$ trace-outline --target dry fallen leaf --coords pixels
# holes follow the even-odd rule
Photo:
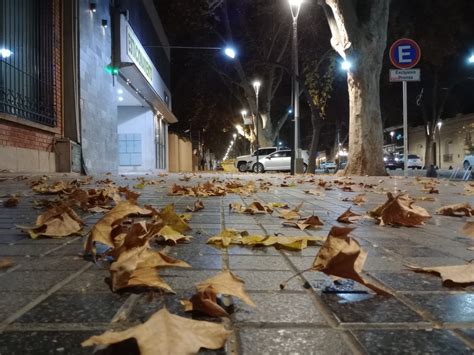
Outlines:
[[[382,225],[390,225],[411,226],[422,225],[428,219],[432,217],[429,214],[424,208],[414,205],[414,200],[411,199],[408,194],[400,194],[394,197],[390,192],[387,193],[388,199],[384,204],[369,212],[370,216],[379,220]]]
[[[60,205],[49,209],[44,213],[38,216],[36,222],[36,226],[23,226],[17,225],[17,227],[28,233],[33,240],[40,236],[45,236],[53,238],[60,238],[69,236],[80,232],[84,223],[82,221],[79,217],[70,207],[64,205]]]
[[[367,257],[367,253],[361,249],[359,243],[348,235],[354,228],[340,227],[333,227],[330,231],[328,237],[316,256],[311,269],[315,271],[323,272],[328,275],[351,279],[364,285],[379,294],[387,294],[387,292],[364,280],[360,274]]]
[[[0,260],[0,269],[6,269],[11,267],[12,265],[13,267],[13,261],[9,258],[3,258],[1,259]]]
[[[198,310],[212,316],[228,316],[228,314],[222,307],[217,304],[217,295],[219,294],[235,296],[247,304],[253,307],[257,307],[244,290],[244,281],[235,276],[232,272],[226,270],[196,285],[197,292],[189,301],[186,305],[187,310]]]
[[[137,342],[141,355],[170,354],[186,354],[197,353],[200,348],[217,349],[223,347],[228,337],[232,332],[225,329],[223,325],[204,321],[198,321],[178,316],[170,313],[165,308],[152,315],[148,321],[143,324],[138,325],[121,332],[116,332],[108,331],[101,335],[92,337],[83,342],[81,346],[108,345],[117,343],[130,338],[135,338]]]
[[[11,196],[11,197],[4,201],[3,202],[3,207],[10,208],[16,207],[17,206],[19,202],[19,198],[15,196]]]
[[[131,215],[150,215],[152,211],[140,207],[133,202],[129,201],[121,201],[118,205],[108,212],[93,226],[88,238],[86,245],[86,252],[93,252],[94,243],[99,242],[110,247],[114,247],[114,243],[111,234],[114,225],[118,224],[123,219]]]
[[[466,285],[474,283],[474,264],[470,263],[471,264],[459,265],[448,266],[426,267],[420,267],[413,265],[405,265],[411,270],[418,272],[434,273],[439,275],[442,279],[444,286],[453,286]]]
[[[298,222],[294,222],[288,221],[282,223],[282,225],[286,226],[290,226],[299,228],[300,230],[304,230],[308,228],[313,228],[318,227],[324,225],[324,223],[320,220],[318,216],[313,215],[309,217],[308,218],[299,220]]]
[[[194,206],[192,207],[187,206],[186,209],[186,211],[191,212],[196,212],[200,210],[204,209],[204,205],[202,201],[201,200],[197,200],[194,204]]]
[[[359,205],[359,206],[367,202],[366,195],[364,194],[357,194],[352,200],[352,201],[355,205]]]
[[[239,203],[233,203],[229,204],[229,209],[230,211],[234,211],[240,213],[253,215],[256,214],[271,214],[273,213],[273,209],[269,205],[265,205],[259,202],[255,201],[250,204],[251,205],[245,206],[244,206]]]
[[[158,214],[165,224],[170,227],[174,230],[178,232],[183,233],[191,229],[187,223],[175,212],[174,205],[170,204],[165,207],[161,210],[160,210]]]
[[[467,216],[469,217],[473,215],[474,211],[470,205],[470,204],[466,203],[462,203],[460,204],[455,204],[441,207],[441,208],[436,211],[436,214],[441,215],[458,217]]]
[[[358,220],[363,217],[359,214],[355,213],[351,211],[351,208],[350,208],[347,210],[337,218],[337,221],[341,223],[346,223],[350,224]]]
[[[300,219],[301,219],[301,216],[299,212],[303,204],[303,202],[300,202],[302,203],[293,209],[288,211],[284,210],[285,211],[279,211],[280,218],[283,218],[287,220]]]
[[[469,221],[465,223],[461,230],[461,233],[472,238],[474,238],[474,221]]]
[[[158,236],[163,238],[164,241],[167,242],[169,241],[171,244],[175,245],[179,242],[183,242],[188,241],[193,237],[189,236],[186,236],[177,231],[170,227],[170,226],[166,225],[158,232]]]
[[[263,246],[264,247],[273,246],[277,248],[283,248],[293,250],[300,250],[304,249],[309,245],[313,245],[324,240],[326,238],[313,236],[294,237],[272,236],[248,235],[248,232],[239,232],[231,230],[224,230],[218,235],[208,239],[207,243],[226,248],[232,245],[241,245],[255,247]]]

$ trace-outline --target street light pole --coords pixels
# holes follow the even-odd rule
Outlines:
[[[289,0],[289,2],[293,23],[293,30],[292,53],[293,81],[293,95],[294,125],[294,146],[293,173],[296,173],[296,165],[297,158],[300,158],[299,149],[299,85],[298,78],[299,74],[298,55],[298,45],[297,41],[298,37],[297,26],[297,22],[299,14],[301,8],[302,0]]]
[[[261,85],[260,81],[257,80],[253,82],[253,86],[256,96],[256,112],[255,116],[256,134],[256,141],[257,162],[256,164],[257,168],[257,172],[258,174],[260,169],[259,166],[259,123],[258,119],[259,115],[259,90]]]
[[[440,121],[437,123],[438,131],[438,160],[439,158],[438,164],[438,168],[441,169],[441,133],[442,121]]]

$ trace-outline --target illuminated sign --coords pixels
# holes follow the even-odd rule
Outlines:
[[[153,66],[151,61],[130,26],[127,25],[127,53],[134,63],[150,84],[152,84],[153,78]]]

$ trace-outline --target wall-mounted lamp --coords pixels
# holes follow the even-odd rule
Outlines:
[[[93,13],[95,13],[97,10],[97,6],[95,2],[90,2],[89,5],[89,10]]]
[[[106,19],[102,19],[102,26],[103,28],[107,28],[108,26],[108,21]]]

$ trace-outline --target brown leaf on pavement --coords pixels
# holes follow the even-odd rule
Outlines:
[[[192,207],[188,206],[186,207],[186,211],[191,212],[196,212],[200,210],[204,209],[204,205],[202,201],[203,200],[197,200],[194,204],[194,206]]]
[[[209,315],[214,316],[228,316],[228,313],[216,303],[218,294],[235,296],[247,304],[253,307],[257,307],[244,290],[244,281],[237,277],[232,272],[226,270],[196,285],[197,293],[188,301],[192,304],[192,308],[188,306],[188,310],[196,310],[204,312]]]
[[[362,218],[363,217],[359,214],[355,213],[351,211],[351,208],[350,208],[347,210],[337,218],[337,221],[341,223],[345,223],[352,224],[353,222],[358,220]]]
[[[462,203],[460,204],[455,204],[441,207],[441,208],[436,211],[436,214],[440,215],[449,216],[460,217],[465,216],[469,217],[473,215],[474,211],[470,205],[469,203]]]
[[[384,204],[369,212],[370,216],[379,220],[382,225],[390,225],[411,226],[422,225],[425,221],[431,217],[425,209],[414,204],[414,200],[410,198],[408,194],[400,194],[394,197],[391,192],[387,193],[388,199]]]
[[[324,225],[324,223],[320,220],[318,216],[313,215],[305,219],[302,219],[297,222],[286,221],[282,223],[282,225],[287,226],[296,227],[300,229],[300,230],[304,230],[308,228],[313,228],[318,227]]]
[[[474,263],[462,265],[445,266],[429,267],[420,267],[413,265],[406,265],[409,269],[416,272],[420,272],[433,273],[438,274],[442,279],[444,286],[465,286],[474,283]]]
[[[71,208],[65,205],[60,205],[49,209],[45,213],[41,214],[37,217],[35,226],[21,226],[17,225],[17,227],[28,233],[33,240],[40,236],[44,236],[54,238],[60,238],[69,236],[80,232],[84,223],[82,221],[79,217]]]
[[[13,267],[13,261],[9,258],[3,258],[1,259],[0,260],[0,269],[6,269],[11,267],[12,265]]]
[[[287,210],[281,211],[279,211],[280,218],[283,218],[287,220],[300,219],[301,219],[301,216],[299,212],[303,204],[303,202],[301,202],[300,205],[299,205],[293,209],[288,211]]]
[[[352,200],[352,201],[355,205],[359,205],[359,206],[367,202],[366,195],[364,194],[357,194]]]
[[[186,354],[197,353],[200,348],[217,349],[223,347],[227,339],[232,332],[225,329],[223,325],[204,321],[198,321],[177,316],[170,313],[165,308],[152,315],[147,322],[120,332],[108,331],[101,335],[92,337],[83,342],[81,346],[108,345],[117,343],[130,338],[135,338],[137,342],[141,355],[170,354]]]
[[[145,245],[123,251],[115,262],[113,262],[110,268],[112,284],[112,290],[115,291],[126,288],[140,287],[153,288],[157,288],[169,292],[173,292],[170,286],[165,283],[159,276],[157,268],[166,267],[178,267],[189,268],[190,265],[180,260],[175,259],[155,250],[150,249],[148,242]]]
[[[312,266],[312,270],[323,272],[328,275],[351,279],[371,289],[379,294],[387,294],[387,292],[365,281],[360,274],[367,257],[367,253],[361,249],[359,243],[348,235],[353,231],[353,228],[343,227],[333,227],[330,231],[328,237],[316,256]]]
[[[13,196],[7,199],[8,200],[3,201],[3,207],[8,208],[12,208],[17,206],[19,202],[19,198],[15,196]]]
[[[179,242],[184,242],[189,241],[193,237],[189,236],[186,236],[175,230],[170,226],[166,225],[164,227],[160,229],[158,233],[158,237],[162,237],[165,243],[171,242],[170,243],[170,244],[175,245]]]
[[[461,233],[472,238],[474,238],[474,221],[469,221],[465,223],[461,230]]]
[[[140,207],[133,202],[129,201],[122,201],[120,203],[107,213],[93,226],[88,238],[86,245],[86,252],[92,252],[96,241],[113,248],[115,246],[111,234],[114,225],[118,225],[123,218],[133,215],[150,215],[152,211]]]
[[[65,190],[73,187],[73,186],[63,181],[59,181],[54,183],[50,185],[46,182],[45,181],[42,181],[38,182],[34,182],[32,185],[32,190],[37,193],[42,194],[57,194]]]
[[[262,204],[262,203],[255,201],[250,204],[251,205],[245,206],[244,206],[239,203],[233,203],[229,204],[229,210],[234,211],[240,213],[253,215],[256,214],[272,214],[273,210],[271,206]]]

